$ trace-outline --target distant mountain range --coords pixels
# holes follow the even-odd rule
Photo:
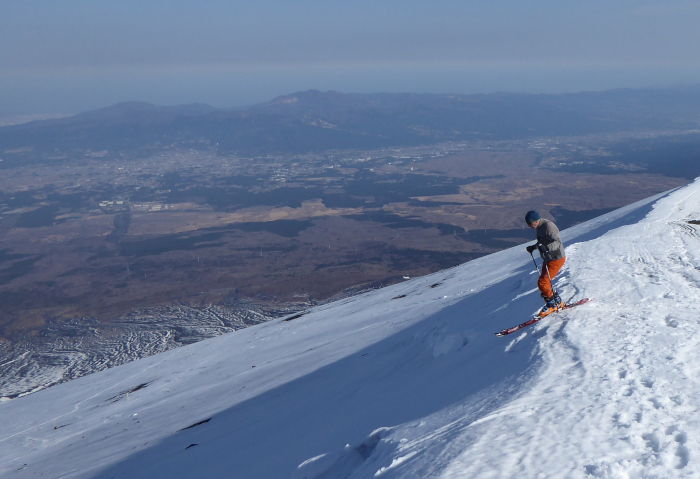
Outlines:
[[[313,90],[288,95],[241,110],[218,109],[202,104],[162,107],[140,102],[127,102],[66,118],[33,122],[0,128],[0,151],[32,146],[36,153],[90,149],[120,151],[148,148],[158,149],[182,146],[190,148],[214,147],[222,153],[235,152],[247,154],[300,153],[333,149],[362,149],[479,139],[508,139],[589,134],[631,130],[692,129],[700,123],[700,86],[665,89],[625,89],[573,94],[539,94],[505,93],[467,95],[427,94],[345,94],[333,91],[324,92]]]

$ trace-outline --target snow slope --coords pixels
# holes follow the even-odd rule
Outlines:
[[[594,297],[596,301],[545,320],[503,339],[492,333],[528,319],[542,304],[535,286],[536,275],[529,256],[521,245],[435,274],[313,309],[303,316],[276,320],[100,372],[0,405],[0,478],[293,478],[297,479],[386,478],[629,478],[700,477],[700,358],[700,229],[686,220],[700,219],[700,182],[630,206],[564,231],[568,262],[556,282],[564,300]]]

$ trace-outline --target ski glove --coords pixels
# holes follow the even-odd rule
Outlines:
[[[526,250],[531,254],[536,250],[538,249],[538,244],[534,244],[536,245],[531,245],[526,247]]]

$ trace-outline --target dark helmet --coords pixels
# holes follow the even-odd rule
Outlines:
[[[525,216],[525,220],[527,224],[531,224],[540,219],[542,219],[540,215],[537,211],[533,210],[532,210],[527,212]]]

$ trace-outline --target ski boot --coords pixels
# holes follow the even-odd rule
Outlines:
[[[545,301],[545,306],[540,310],[539,315],[540,317],[544,317],[563,308],[563,303],[561,299],[556,291],[554,291],[551,297],[546,297],[541,295]]]

